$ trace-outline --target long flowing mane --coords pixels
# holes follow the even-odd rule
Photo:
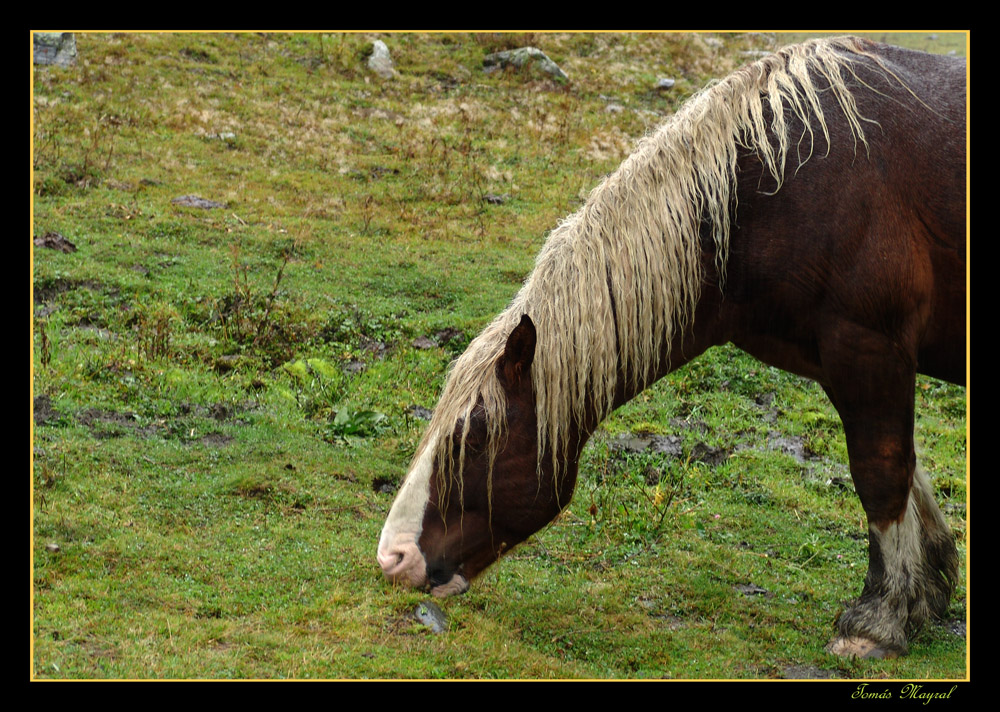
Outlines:
[[[854,75],[851,65],[863,56],[882,66],[863,39],[838,37],[789,47],[743,68],[697,93],[676,114],[640,141],[631,156],[593,190],[583,207],[554,228],[536,261],[536,267],[508,307],[469,346],[451,369],[441,399],[417,452],[435,446],[442,494],[455,482],[459,487],[470,414],[480,406],[486,415],[491,466],[506,434],[506,400],[495,369],[508,337],[524,313],[536,324],[538,339],[531,374],[535,392],[539,451],[551,458],[557,477],[570,445],[569,430],[591,416],[601,420],[611,412],[620,377],[627,373],[633,390],[641,389],[669,356],[670,342],[690,325],[700,295],[703,222],[711,232],[720,279],[725,279],[731,216],[736,201],[738,152],[752,150],[779,188],[783,182],[789,150],[794,146],[799,167],[815,149],[814,131],[822,132],[829,150],[829,133],[818,95],[824,91],[834,96],[858,143],[866,144],[860,115],[847,84]],[[789,135],[788,120],[794,117],[805,127],[799,136]],[[453,438],[457,423],[461,431],[456,454]]]

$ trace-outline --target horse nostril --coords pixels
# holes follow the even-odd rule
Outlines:
[[[393,543],[381,545],[377,553],[377,560],[385,577],[394,583],[399,583],[416,587],[422,587],[426,582],[426,564],[422,553],[414,542],[406,541],[397,541]]]
[[[381,568],[387,575],[391,572],[400,568],[406,557],[406,553],[402,551],[396,551],[385,553],[379,552],[377,558],[379,564]]]

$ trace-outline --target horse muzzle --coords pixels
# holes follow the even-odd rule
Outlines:
[[[398,539],[393,542],[380,543],[377,554],[377,559],[386,579],[392,582],[416,588],[424,588],[428,582],[426,561],[415,541],[403,539]]]
[[[426,560],[415,541],[399,540],[380,547],[377,553],[377,560],[386,579],[394,583],[427,590],[436,597],[445,597],[463,593],[469,589],[469,582],[461,572],[453,569],[448,571],[435,567],[429,572]]]

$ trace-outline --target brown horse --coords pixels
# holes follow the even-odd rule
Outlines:
[[[927,617],[945,613],[959,571],[956,544],[915,458],[913,439],[916,372],[964,385],[966,376],[966,62],[843,37],[790,47],[740,70],[693,97],[593,191],[583,208],[552,231],[528,280],[507,309],[475,339],[454,365],[436,411],[385,523],[377,551],[385,577],[444,596],[465,591],[473,577],[554,518],[571,499],[582,448],[603,418],[655,381],[714,345],[732,342],[760,360],[820,382],[843,420],[853,479],[869,522],[869,567],[861,596],[839,618],[839,633],[828,648],[840,655],[891,656],[907,652],[907,633]]]

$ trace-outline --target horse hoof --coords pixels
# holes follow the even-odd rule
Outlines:
[[[899,652],[882,646],[875,642],[866,638],[854,636],[852,637],[838,637],[831,641],[826,647],[827,652],[843,657],[850,658],[889,659],[898,657]]]

